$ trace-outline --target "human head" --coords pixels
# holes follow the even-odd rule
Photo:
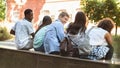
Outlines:
[[[86,22],[87,18],[84,12],[80,11],[78,11],[75,16],[75,18],[74,22],[70,24],[67,30],[67,32],[71,33],[72,34],[77,34],[80,30],[80,33],[85,33],[86,27]]]
[[[78,11],[76,14],[75,18],[74,23],[84,27],[86,26],[86,21],[87,19],[85,13],[81,11]]]
[[[114,23],[112,19],[108,18],[102,18],[104,19],[100,20],[98,25],[97,26],[108,31],[109,32],[111,32],[112,28],[113,30],[114,24]]]
[[[31,22],[33,18],[33,11],[30,9],[26,9],[24,12],[25,19],[26,19]]]
[[[44,16],[42,22],[42,23],[38,28],[35,33],[35,35],[38,31],[39,30],[43,27],[52,23],[52,20],[50,16]]]
[[[59,17],[60,21],[64,24],[68,21],[69,17],[68,13],[66,12],[61,12],[59,15]]]
[[[52,20],[50,16],[44,16],[42,22],[43,25],[48,25],[52,23]]]
[[[78,11],[75,16],[74,24],[77,30],[75,31],[79,31],[81,28],[81,32],[80,30],[81,34],[83,32],[85,32],[86,28],[86,22],[87,18],[84,12],[82,11]]]

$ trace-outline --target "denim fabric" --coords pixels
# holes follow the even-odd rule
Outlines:
[[[45,53],[48,54],[52,52],[57,51],[59,52],[61,50],[59,49],[60,41],[62,41],[63,40],[65,35],[64,34],[64,27],[60,20],[56,20],[56,21],[49,25],[47,30],[46,33],[44,40],[44,43]]]
[[[33,49],[36,51],[45,52],[44,47],[42,44],[40,47],[36,48]]]

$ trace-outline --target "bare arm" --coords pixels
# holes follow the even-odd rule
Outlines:
[[[15,31],[11,29],[10,31],[10,35],[11,34],[15,35]]]
[[[105,36],[105,38],[109,45],[112,45],[113,42],[112,37],[110,33],[107,33]]]

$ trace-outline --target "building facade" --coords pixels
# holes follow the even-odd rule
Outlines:
[[[40,16],[40,12],[39,12],[43,6],[45,2],[45,0],[6,0],[7,9],[6,10],[6,14],[7,12],[6,16],[6,20],[9,22],[14,22],[18,20],[23,18],[24,16],[24,10],[28,8],[32,9],[34,13],[34,18],[33,22],[36,22],[38,19],[39,14]]]
[[[35,25],[35,28],[37,24],[40,23],[41,19],[42,21],[43,16],[47,15],[51,16],[52,20],[58,19],[57,18],[58,14],[63,11],[65,11],[69,13],[70,17],[70,21],[73,21],[74,20],[74,16],[77,10],[78,12],[80,9],[80,0],[6,0],[7,9],[6,10],[6,14],[7,12],[6,16],[6,20],[9,22],[16,22],[18,20],[23,18],[24,16],[24,10],[28,8],[32,9],[34,13],[34,17],[33,21]]]

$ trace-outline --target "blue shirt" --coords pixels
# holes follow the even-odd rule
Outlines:
[[[45,53],[48,54],[51,52],[56,51],[60,51],[59,47],[60,43],[60,41],[62,41],[63,40],[65,35],[64,32],[64,27],[61,21],[60,20],[56,20],[56,21],[49,25],[48,26],[48,30],[47,28],[46,34],[44,39],[44,43]]]

